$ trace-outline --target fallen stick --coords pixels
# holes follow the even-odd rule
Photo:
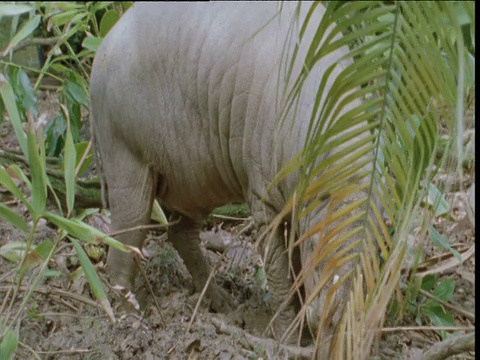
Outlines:
[[[306,359],[311,359],[314,352],[313,347],[304,347],[281,344],[272,339],[260,338],[250,334],[237,327],[226,324],[225,322],[217,318],[212,318],[212,322],[218,332],[239,338],[243,338],[251,349],[254,349],[258,347],[269,348],[273,346],[280,350],[288,351],[289,358]]]
[[[422,360],[442,360],[447,358],[453,355],[475,350],[475,332],[467,334],[459,335],[434,344],[430,349],[423,353]]]

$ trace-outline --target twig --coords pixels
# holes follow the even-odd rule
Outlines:
[[[241,221],[245,221],[249,219],[247,218],[243,218],[235,217],[231,216],[223,215],[212,214],[211,216],[217,218],[227,220]]]
[[[54,354],[52,355],[59,354],[68,354],[89,353],[93,351],[90,349],[72,349],[70,350],[65,350],[47,351],[37,351],[38,354],[49,354],[47,355]]]
[[[1,277],[0,278],[0,282],[3,282],[5,278],[6,279],[9,278],[15,271],[15,269],[8,271]]]
[[[18,344],[22,347],[31,352],[32,354],[35,358],[36,359],[41,360],[41,359],[33,349],[28,345],[20,341],[18,341]]]
[[[0,157],[1,157],[12,160],[15,162],[20,161],[27,165],[29,164],[27,159],[22,154],[20,151],[13,150],[9,150],[1,149],[0,152]],[[52,164],[58,164],[58,159],[53,157],[48,157],[47,155],[46,160],[46,162]],[[55,176],[57,173],[58,172],[53,172]],[[61,177],[61,174],[59,173]]]
[[[41,84],[40,87],[41,90],[48,91],[55,91],[61,86],[59,85],[53,85]]]
[[[141,225],[129,228],[116,231],[109,233],[109,237],[117,236],[117,235],[133,231],[149,229],[161,229],[165,228],[174,224],[175,223],[171,223],[167,225],[158,224],[150,225]]]
[[[94,307],[98,307],[98,303],[94,301],[77,294],[58,289],[51,289],[45,286],[37,287],[34,291],[44,295],[56,294],[57,295],[71,298],[75,300],[83,302]],[[28,291],[32,287],[24,285],[25,286],[20,286],[19,290],[24,291]],[[8,286],[0,286],[0,291],[7,291],[12,287]]]
[[[236,235],[236,238],[239,238],[240,236],[241,235],[250,229],[254,224],[253,220],[250,220],[248,224],[241,229]],[[246,218],[245,220],[247,220]]]
[[[422,360],[442,360],[447,358],[453,355],[475,350],[475,332],[471,332],[473,333],[459,335],[434,344],[430,349],[423,353]]]
[[[76,313],[78,312],[78,308],[77,308],[71,304],[61,297],[60,296],[56,296],[52,294],[51,296],[50,294],[50,298],[54,300],[63,304],[71,310]]]
[[[426,291],[422,289],[420,289],[420,293],[433,300],[444,306],[461,314],[473,322],[475,321],[475,315],[461,308],[455,306],[449,303],[442,300]]]
[[[448,331],[470,331],[475,330],[475,327],[471,326],[458,327],[454,326],[408,326],[404,327],[388,327],[380,329],[379,331],[386,333],[386,332],[409,331],[421,331],[430,330],[437,331],[441,330]]]
[[[165,329],[166,325],[166,322],[162,314],[160,306],[156,298],[151,285],[148,279],[143,266],[138,256],[134,255],[134,260],[137,266],[140,271],[149,291],[153,299],[161,320],[164,327]]]
[[[26,39],[22,41],[11,49],[6,49],[1,52],[0,53],[0,58],[4,58],[7,57],[10,52],[13,52],[18,51],[26,47],[34,45],[43,45],[45,46],[52,45],[58,42],[61,38],[59,37],[53,37],[49,38],[38,38]]]
[[[190,320],[186,330],[186,334],[187,333],[189,332],[197,313],[199,307],[209,285],[213,277],[216,270],[217,270],[218,266],[220,263],[220,258],[215,265],[211,270],[208,278],[203,288],[199,298],[197,302]]]
[[[216,328],[221,333],[233,336],[238,338],[243,337],[247,342],[249,346],[253,349],[258,346],[266,348],[268,344],[273,344],[277,346],[277,348],[282,349],[288,351],[289,356],[296,358],[303,359],[311,359],[314,353],[314,349],[311,347],[303,347],[287,345],[282,344],[272,339],[259,338],[244,331],[234,326],[229,325],[225,323],[221,320],[217,318],[213,317],[211,321]]]

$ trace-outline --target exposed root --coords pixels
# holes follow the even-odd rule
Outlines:
[[[454,355],[469,351],[475,351],[475,332],[472,333],[456,336],[437,343],[433,345],[430,349],[423,353],[422,360],[442,360]]]
[[[272,339],[260,338],[250,334],[237,327],[229,325],[220,319],[213,317],[212,322],[219,333],[229,335],[239,339],[244,339],[243,344],[251,349],[263,348],[267,350],[273,348],[279,351],[287,351],[289,358],[304,359],[311,359],[314,353],[313,347],[302,347],[282,344]]]

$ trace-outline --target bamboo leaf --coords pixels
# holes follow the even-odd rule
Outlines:
[[[35,15],[24,24],[22,28],[18,31],[10,41],[7,47],[6,48],[3,52],[3,56],[4,56],[23,40],[32,34],[34,30],[38,27],[39,23],[40,23],[41,17],[40,15]]]
[[[0,342],[0,354],[2,355],[2,359],[8,360],[12,359],[16,350],[18,346],[18,338],[17,334],[10,329],[9,329],[5,335],[2,338]]]
[[[0,93],[8,113],[18,141],[21,149],[24,155],[28,158],[28,154],[26,136],[25,132],[23,130],[22,123],[16,102],[14,93],[12,87],[6,80],[2,74],[0,74]]]
[[[24,241],[13,241],[7,243],[1,247],[0,248],[0,255],[6,259],[12,262],[20,262],[25,255],[25,252],[28,248],[28,244]]]
[[[120,16],[117,11],[111,10],[110,10],[103,15],[100,24],[100,35],[101,37],[105,37],[112,27],[113,27],[120,17]]]
[[[36,9],[32,6],[25,4],[1,3],[3,4],[0,4],[0,18],[4,16],[13,16],[20,15],[34,10]]]
[[[96,52],[101,43],[103,39],[99,37],[92,36],[88,36],[83,40],[82,45],[83,47],[92,51]]]
[[[0,203],[0,216],[19,229],[25,233],[29,233],[29,227],[25,220],[20,216],[10,209],[4,205]]]
[[[5,169],[4,168],[0,166],[0,184],[1,184],[7,188],[11,193],[25,205],[30,213],[34,212],[33,211],[33,208],[12,180]]]
[[[45,162],[38,150],[36,137],[33,128],[33,123],[29,121],[29,130],[27,134],[28,156],[32,182],[32,204],[33,216],[36,218],[40,217],[44,210],[46,205],[47,191],[46,183]]]
[[[91,288],[94,295],[100,302],[105,311],[112,321],[116,321],[106,294],[103,287],[102,283],[94,267],[90,261],[86,253],[77,241],[73,238],[69,238],[74,246],[77,253],[78,258],[88,282]]]
[[[66,190],[67,218],[74,209],[75,193],[75,182],[76,155],[76,151],[72,136],[72,135],[68,126],[66,134],[65,147],[64,146],[65,155],[63,164]]]
[[[121,251],[127,252],[132,250],[114,239],[104,234],[100,231],[77,219],[68,219],[46,211],[42,216],[64,230],[73,237],[80,239],[89,243],[97,245],[102,242]]]
[[[429,237],[433,244],[438,248],[442,250],[447,250],[451,252],[459,262],[460,263],[462,263],[462,257],[460,253],[451,247],[449,240],[446,236],[442,235],[432,226],[430,226],[429,229]]]

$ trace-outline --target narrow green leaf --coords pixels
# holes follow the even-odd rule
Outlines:
[[[17,95],[20,98],[23,108],[27,110],[32,109],[36,112],[37,111],[36,106],[37,100],[35,92],[30,80],[26,72],[20,67],[17,72],[15,77],[16,87],[15,91]]]
[[[54,270],[45,270],[43,274],[44,277],[47,278],[51,277],[49,278],[55,277],[57,278],[62,276],[64,274],[60,271]]]
[[[472,23],[472,18],[471,20],[467,10],[464,6],[464,4],[458,3],[459,4],[454,4],[454,14],[457,19],[458,24],[461,26],[468,25]]]
[[[16,263],[22,260],[28,247],[28,244],[24,241],[13,241],[7,243],[1,247],[0,248],[0,256],[1,256],[10,261]]]
[[[113,27],[120,17],[120,16],[117,11],[113,10],[109,10],[111,11],[106,12],[103,16],[100,23],[100,35],[101,37],[105,37],[112,27]]]
[[[125,2],[121,2],[123,6],[124,11],[127,11],[133,4],[133,2],[131,1],[123,1]]]
[[[110,6],[114,2],[108,1],[100,1],[98,2],[92,2],[92,6],[91,10],[92,12],[96,12],[100,10],[104,9]]]
[[[438,285],[433,292],[433,295],[446,302],[450,301],[454,293],[455,287],[455,283],[453,279],[446,279],[442,281]]]
[[[102,242],[121,251],[128,251],[130,250],[118,241],[104,234],[97,229],[74,218],[72,219],[68,219],[49,212],[45,212],[42,216],[64,230],[70,235],[82,240],[93,244],[97,244]]]
[[[30,128],[27,135],[28,155],[29,162],[32,181],[32,202],[33,214],[35,218],[39,217],[45,209],[47,194],[45,167],[45,163],[42,160],[38,150],[36,138],[33,128],[33,124],[29,124]]]
[[[26,199],[22,193],[15,184],[10,177],[7,172],[4,168],[0,166],[0,184],[1,184],[7,188],[11,193],[25,205],[30,213],[32,213],[33,209],[29,202]]]
[[[438,280],[438,275],[436,274],[428,274],[430,275],[426,275],[422,280],[422,283],[421,288],[426,291],[430,291]]]
[[[50,67],[51,69],[63,74],[63,75],[67,75],[71,74],[72,70],[65,66],[59,63],[54,63],[50,65]]]
[[[2,97],[16,135],[18,141],[21,149],[24,155],[28,158],[28,154],[26,136],[25,132],[23,130],[21,119],[15,99],[15,96],[11,85],[6,81],[4,77],[0,73],[0,93]]]
[[[152,210],[151,219],[152,219],[158,222],[163,225],[168,225],[168,221],[161,207],[156,199],[155,198]]]
[[[10,41],[10,42],[7,47],[4,51],[3,53],[6,54],[14,47],[23,40],[33,33],[33,31],[37,28],[39,24],[41,19],[41,15],[35,15],[35,16],[28,20],[25,24],[14,36]]]
[[[59,2],[55,2],[55,8],[58,8],[61,12],[65,12],[74,10],[78,11],[85,8],[85,5],[81,3],[78,3],[70,1],[61,1]]]
[[[94,238],[92,233],[87,227],[88,225],[81,223],[80,224],[75,222],[70,219],[65,218],[49,212],[45,212],[43,215],[45,218],[53,223],[61,229],[66,231],[69,234],[84,241],[91,243],[94,243]]]
[[[86,149],[87,150],[89,142],[81,142],[75,144],[76,154],[77,154],[76,161],[76,168],[77,168],[81,160],[85,154]],[[93,160],[93,149],[90,149],[90,153],[86,156],[84,161],[82,165],[79,170],[78,175],[80,176],[84,174],[91,165]]]
[[[15,178],[19,180],[23,181],[23,183],[27,185],[27,186],[31,191],[31,183],[30,181],[22,170],[19,166],[15,164],[11,164],[6,170],[7,174],[12,178]]]
[[[38,256],[40,258],[45,261],[48,257],[54,245],[54,243],[53,242],[49,240],[46,240],[44,241],[35,247],[34,251]]]
[[[4,205],[0,203],[0,217],[4,218],[6,220],[14,226],[19,229],[25,233],[29,233],[29,229],[28,225],[24,219],[13,211]]]
[[[90,261],[86,253],[77,240],[69,237],[76,250],[79,260],[85,275],[95,297],[99,300],[103,307],[105,311],[109,316],[110,318],[114,319],[114,315],[109,302],[101,281],[94,267]]]
[[[76,9],[72,10],[64,11],[52,16],[49,21],[52,25],[61,26],[71,21],[81,10]]]
[[[429,226],[429,237],[432,242],[435,246],[441,250],[447,250],[451,252],[460,263],[462,263],[462,257],[459,252],[454,249],[450,246],[449,238],[445,236],[440,234],[433,226]]]
[[[75,178],[76,156],[76,150],[73,141],[72,135],[70,130],[68,126],[66,134],[64,161],[64,173],[66,189],[67,213],[67,217],[69,216],[74,207],[75,195]]]
[[[0,4],[0,18],[4,16],[14,16],[19,15],[35,10],[35,7],[30,6],[26,4],[1,3],[3,4]]]
[[[429,318],[432,324],[436,326],[442,327],[451,326],[455,326],[455,322],[453,316],[450,312],[445,310],[441,305],[434,301],[429,301],[426,305],[422,307],[422,313]],[[442,339],[446,339],[449,335],[446,331],[440,330],[436,332],[438,332],[442,337]]]
[[[70,20],[71,24],[76,24],[80,25],[78,29],[80,29],[79,30],[87,27],[87,25],[83,23],[83,20],[88,17],[88,13],[86,12],[81,12],[76,15]]]
[[[106,298],[106,293],[105,293],[99,277],[87,254],[78,241],[73,238],[69,238],[75,248],[81,265],[89,283],[95,296],[98,300],[102,300]]]
[[[0,95],[0,126],[3,123],[4,119],[5,109],[5,105],[2,97]]]
[[[54,246],[54,244],[49,240],[44,241],[33,249],[32,248],[28,249],[27,247],[28,252],[25,256],[25,260],[22,262],[22,266],[19,273],[24,274],[28,272],[34,268],[41,265],[46,261],[48,261],[48,258]]]
[[[103,39],[99,37],[92,36],[88,36],[83,40],[82,45],[83,47],[92,51],[96,52],[101,43]]]
[[[72,77],[66,81],[64,85],[67,92],[72,98],[73,99],[78,103],[85,106],[88,106],[88,97],[87,93],[85,89],[76,79]]]
[[[436,186],[436,185],[430,182],[428,185],[428,194],[427,201],[434,209],[435,216],[437,217],[448,213],[449,205],[442,193]]]
[[[16,333],[11,330],[7,330],[9,331],[4,335],[2,340],[0,342],[0,352],[2,360],[8,360],[12,359],[16,350],[18,346],[18,338]]]

